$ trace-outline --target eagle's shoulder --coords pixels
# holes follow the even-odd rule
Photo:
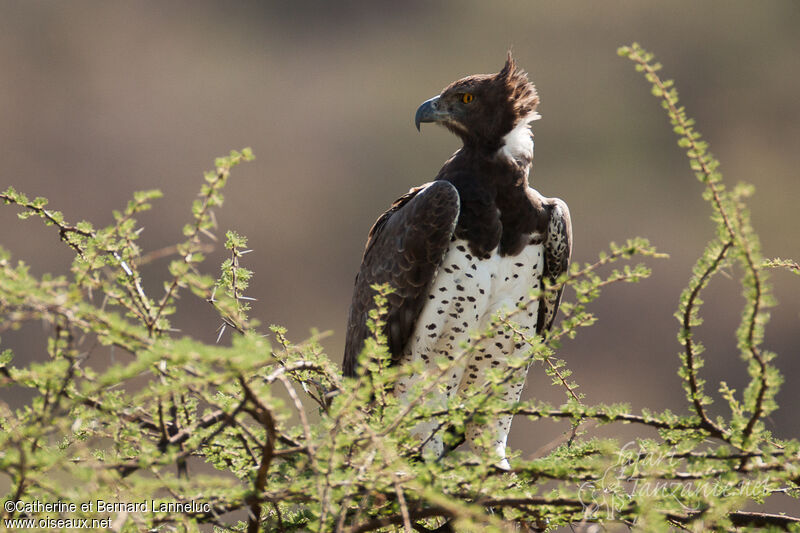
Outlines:
[[[368,234],[367,241],[365,247],[364,256],[368,253],[376,235],[379,234],[384,225],[391,217],[395,213],[404,206],[421,192],[431,186],[435,182],[429,182],[416,187],[412,187],[409,191],[398,198],[391,204],[390,208],[380,215],[371,228]]]

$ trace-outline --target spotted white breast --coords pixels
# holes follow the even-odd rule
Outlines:
[[[543,266],[543,248],[540,238],[536,238],[516,256],[500,256],[495,249],[488,257],[478,258],[472,254],[466,241],[456,240],[451,243],[437,274],[425,305],[417,321],[414,332],[405,350],[402,363],[423,360],[432,373],[437,369],[433,361],[441,357],[453,360],[463,353],[461,346],[469,341],[470,335],[487,329],[493,316],[500,309],[512,310],[521,302],[528,300],[531,290],[540,288]],[[475,384],[481,385],[486,368],[501,366],[510,355],[526,348],[520,343],[515,344],[511,334],[502,333],[482,342],[472,354],[466,354],[454,363],[443,383],[447,392],[436,401],[442,406],[449,398]],[[501,457],[505,457],[505,446],[511,418],[483,427],[467,427],[467,438],[472,441],[483,430],[495,431],[493,448]],[[535,330],[539,302],[530,302],[522,316],[514,319],[532,334]],[[510,381],[504,395],[507,401],[517,401],[524,382],[524,373]],[[399,380],[397,390],[402,396],[410,393],[419,376],[415,375]],[[426,437],[436,428],[436,420],[419,425],[415,432]],[[433,437],[426,446],[435,456],[442,453],[441,438]]]

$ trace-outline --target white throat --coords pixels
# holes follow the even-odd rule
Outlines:
[[[541,118],[537,112],[534,112],[523,119],[519,121],[511,131],[503,137],[503,144],[498,153],[512,162],[519,164],[528,164],[532,161],[534,148],[533,137],[530,127],[532,122]]]

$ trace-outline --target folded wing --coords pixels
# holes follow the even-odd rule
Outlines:
[[[370,332],[367,326],[368,312],[375,307],[373,284],[389,284],[395,292],[389,295],[385,332],[393,362],[398,361],[409,338],[414,330],[415,323],[428,297],[428,293],[452,238],[458,218],[460,205],[458,191],[447,181],[435,181],[413,189],[396,201],[375,223],[370,231],[360,269],[357,275],[348,321],[343,369],[345,376],[355,376],[358,371],[358,357]]]

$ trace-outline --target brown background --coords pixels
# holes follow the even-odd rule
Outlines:
[[[800,259],[800,235],[797,230],[800,154],[800,5],[793,1],[635,2],[243,2],[0,2],[0,184],[45,197],[72,222],[84,218],[103,226],[137,189],[162,188],[166,197],[142,218],[144,247],[151,250],[177,241],[205,169],[228,149],[252,146],[258,160],[237,169],[227,190],[225,208],[217,212],[221,231],[232,228],[249,237],[254,253],[245,258],[256,274],[249,295],[258,298],[252,314],[263,322],[286,325],[294,341],[304,339],[312,327],[334,332],[324,343],[333,359],[340,362],[350,292],[367,231],[382,209],[410,187],[429,180],[458,144],[443,128],[413,129],[413,115],[417,105],[463,74],[498,71],[509,46],[540,89],[542,120],[535,123],[536,153],[532,183],[545,194],[566,199],[573,214],[576,261],[590,261],[612,240],[644,235],[672,258],[651,262],[653,277],[637,285],[611,287],[594,308],[600,320],[561,350],[588,402],[629,402],[636,408],[686,410],[677,372],[677,322],[672,316],[695,259],[713,233],[707,205],[659,105],[631,63],[615,55],[618,46],[638,39],[666,65],[664,76],[676,78],[682,100],[721,161],[727,183],[747,181],[757,186],[751,212],[766,255]],[[779,304],[768,327],[766,347],[781,354],[777,362],[787,379],[771,424],[779,437],[798,436],[800,278],[782,271],[772,275]],[[720,276],[710,286],[699,336],[709,348],[704,373],[712,393],[722,379],[741,391],[747,379],[732,336],[743,304],[736,280]],[[0,208],[0,244],[39,272],[67,273],[72,256],[53,231],[35,220],[18,221],[13,207]],[[186,333],[213,343],[217,323],[210,308],[186,295],[175,323]],[[14,348],[19,361],[45,358],[42,326],[35,324],[3,337],[1,346]],[[530,454],[561,430],[545,422],[515,424],[510,444]],[[529,377],[526,394],[559,402],[565,397],[536,366]],[[165,260],[146,269],[147,287],[156,292],[167,274]],[[217,252],[205,265],[214,274],[223,254]],[[6,389],[0,398],[19,405]]]

